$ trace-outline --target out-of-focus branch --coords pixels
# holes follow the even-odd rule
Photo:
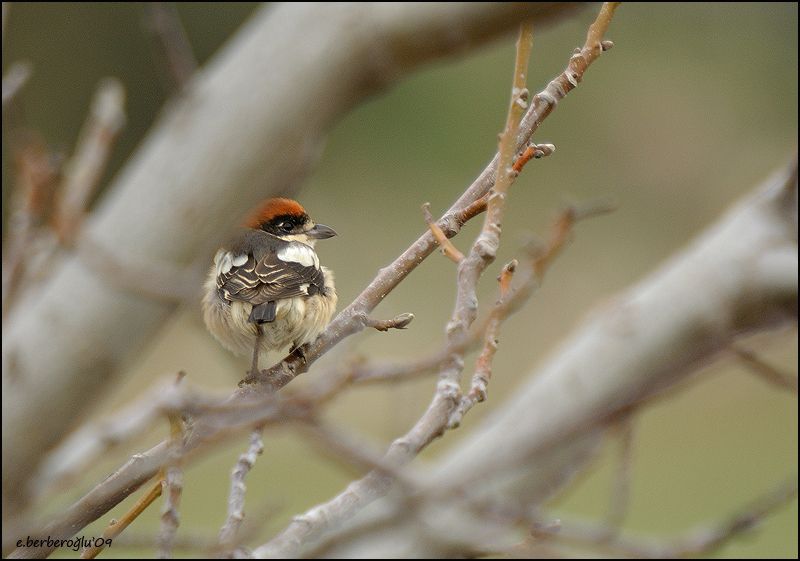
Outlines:
[[[626,415],[613,430],[613,436],[618,437],[618,464],[615,469],[608,511],[605,521],[612,532],[618,533],[624,521],[627,514],[630,500],[633,458],[634,430],[634,419]]]
[[[240,455],[235,467],[231,473],[231,486],[229,495],[228,514],[226,521],[219,533],[219,546],[228,551],[236,545],[238,531],[244,519],[244,509],[246,486],[244,481],[247,475],[254,466],[258,456],[262,454],[264,448],[261,428],[257,428],[251,433],[249,446],[246,452]]]
[[[545,546],[552,541],[568,545],[576,545],[625,557],[659,559],[695,558],[713,553],[733,539],[754,528],[765,518],[797,496],[797,476],[782,482],[744,508],[719,522],[710,524],[704,524],[683,534],[670,539],[648,540],[633,538],[615,534],[612,528],[600,525],[560,522],[553,525],[537,525],[533,535],[539,538],[528,551],[536,551],[537,547]]]
[[[50,210],[61,171],[61,161],[37,135],[31,133],[23,138],[14,154],[15,189],[12,193],[11,204],[14,210],[10,213],[9,224],[4,235],[2,283],[2,314],[4,327],[9,312],[18,301],[18,294],[31,262],[31,255],[39,230]]]
[[[113,540],[121,533],[162,494],[162,481],[160,480],[153,484],[148,490],[119,520],[113,520],[105,529],[102,536],[105,540]],[[105,549],[105,545],[101,546],[96,545],[84,550],[81,555],[81,559],[94,559]]]
[[[34,486],[37,492],[34,498],[39,499],[62,487],[76,483],[74,479],[100,458],[122,443],[129,442],[148,429],[165,415],[191,412],[195,414],[203,407],[222,402],[222,398],[215,401],[189,392],[185,385],[177,386],[173,379],[168,381],[159,381],[151,390],[144,393],[143,397],[99,423],[88,424],[71,435],[49,456],[34,480]]]
[[[145,6],[147,20],[146,25],[151,30],[158,45],[157,54],[165,61],[163,65],[177,90],[183,89],[197,70],[198,65],[174,2],[149,2]]]
[[[645,398],[671,387],[743,333],[769,329],[797,319],[797,160],[787,170],[781,171],[736,206],[686,248],[633,287],[625,291],[588,319],[501,409],[434,466],[423,482],[428,489],[457,490],[470,501],[489,499],[521,513],[555,493],[592,456],[608,426],[627,414]],[[475,539],[485,536],[502,541],[503,533],[486,525],[486,521],[458,507],[438,505],[425,510],[406,523],[359,533],[328,553],[334,556],[357,557],[366,553],[380,557],[390,554],[403,557],[453,555],[452,541],[434,538],[453,534],[452,528]],[[391,511],[397,498],[384,498],[372,507],[371,513]],[[370,513],[366,513],[353,524],[369,524]]]
[[[523,3],[429,4],[352,4],[330,5],[282,4],[261,8],[162,116],[127,166],[119,173],[80,236],[134,260],[185,266],[217,245],[247,209],[270,193],[291,192],[317,158],[325,131],[359,100],[391,84],[424,63],[494,38],[526,18],[547,21],[572,9],[575,5]],[[28,479],[42,458],[78,421],[75,402],[87,404],[115,377],[119,365],[137,353],[175,308],[175,302],[155,301],[142,294],[120,290],[76,258],[69,257],[54,265],[50,280],[11,315],[4,334],[3,359],[3,377],[3,435],[4,513],[22,514],[27,506]],[[342,320],[331,328],[337,333],[312,349],[311,361],[343,335]],[[377,301],[356,307],[358,312],[369,312]],[[401,274],[389,273],[396,285],[413,267]],[[11,379],[25,379],[25,386],[9,384]],[[286,44],[297,45],[287,57]],[[361,325],[351,322],[349,332]]]
[[[169,444],[168,461],[164,469],[164,476],[162,480],[164,503],[161,516],[160,529],[157,540],[158,547],[157,558],[168,559],[172,557],[173,544],[180,521],[179,509],[183,486],[183,474],[182,463],[183,459],[184,425],[180,415],[173,412],[168,415],[171,434]]]
[[[749,371],[758,376],[765,381],[779,388],[798,394],[798,376],[782,371],[766,362],[753,352],[736,345],[732,345],[731,349],[734,354]]]
[[[9,69],[2,78],[2,107],[5,108],[15,97],[22,87],[26,84],[32,73],[32,67],[30,63],[26,62],[15,62]],[[4,14],[6,3],[3,3]]]
[[[58,194],[59,198],[54,219],[54,224],[62,243],[71,245],[84,218],[91,198],[95,192],[106,166],[117,137],[126,120],[124,109],[125,97],[124,88],[118,80],[110,78],[100,82],[91,105],[88,118],[83,127],[74,154],[66,164],[63,184]]]
[[[10,2],[2,2],[2,38],[4,42],[6,26],[10,13]]]

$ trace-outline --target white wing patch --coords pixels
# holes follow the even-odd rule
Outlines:
[[[285,261],[289,261],[298,263],[305,267],[310,267],[319,268],[319,261],[317,255],[311,247],[301,243],[292,243],[278,251],[277,255],[280,260]]]
[[[245,264],[248,259],[248,255],[246,254],[235,256],[230,252],[222,250],[219,250],[215,256],[214,260],[216,275],[218,276],[227,273],[235,266],[240,266]]]
[[[232,267],[232,257],[230,253],[223,250],[219,250],[215,256],[214,260],[216,272],[216,276],[229,272]]]

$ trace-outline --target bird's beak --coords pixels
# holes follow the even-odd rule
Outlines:
[[[307,232],[307,234],[310,238],[317,239],[325,239],[338,235],[332,228],[322,224],[316,224],[312,229]]]

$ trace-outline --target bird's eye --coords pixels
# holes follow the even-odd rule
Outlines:
[[[293,225],[289,222],[283,222],[278,225],[279,228],[285,232],[289,232],[293,229]]]

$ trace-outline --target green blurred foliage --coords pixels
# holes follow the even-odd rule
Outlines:
[[[481,285],[484,307],[493,301],[495,273],[531,232],[546,234],[550,218],[563,202],[610,197],[620,206],[616,213],[579,225],[574,241],[528,306],[503,326],[489,402],[474,409],[460,429],[430,447],[421,461],[435,457],[473,428],[507,396],[588,311],[659,264],[791,155],[797,143],[797,4],[622,4],[608,34],[617,46],[590,69],[580,87],[565,99],[536,135],[536,141],[556,144],[556,155],[530,164],[513,188],[501,255]],[[330,132],[323,158],[299,196],[314,217],[338,229],[340,237],[320,245],[322,260],[336,271],[341,303],[346,303],[424,229],[419,206],[429,200],[434,211],[445,209],[491,158],[505,114],[513,62],[513,36],[463,56],[432,65],[352,111]],[[636,426],[632,504],[624,528],[637,533],[668,538],[698,524],[721,520],[797,469],[797,401],[751,377],[732,357],[722,357],[639,416]],[[8,145],[13,127],[38,129],[52,147],[70,153],[95,86],[104,75],[120,77],[128,92],[128,124],[114,153],[108,178],[128,159],[169,96],[162,60],[148,35],[143,5],[124,3],[82,4],[13,4],[4,42],[3,63],[30,60],[35,70],[11,115],[4,115],[3,194],[8,197]],[[265,453],[248,479],[248,512],[268,503],[277,509],[254,544],[284,525],[291,515],[337,493],[356,473],[329,460],[291,431],[275,430],[267,433]],[[102,408],[105,413],[145,390],[153,379],[183,369],[198,386],[229,390],[241,376],[246,364],[225,354],[204,330],[195,305],[175,317]],[[439,347],[454,295],[454,268],[448,260],[433,255],[376,310],[382,318],[410,310],[418,316],[409,330],[389,334],[363,333],[345,344],[347,351],[401,360]],[[400,385],[356,390],[334,402],[327,417],[382,445],[408,428],[425,407],[434,383],[428,379]],[[187,470],[183,499],[181,534],[214,536],[223,521],[228,491],[228,473],[247,441],[242,435]],[[207,61],[255,8],[250,4],[185,3],[177,7],[199,62]],[[536,33],[529,85],[536,91],[564,67],[574,47],[581,44],[597,7],[590,6],[569,20]],[[797,501],[718,552],[719,557],[797,557]],[[615,461],[609,445],[590,471],[553,505],[558,516],[603,517]],[[747,341],[772,363],[791,372],[797,361],[796,330]],[[58,511],[118,464],[131,451],[127,446],[46,509]],[[158,508],[152,509],[128,531],[139,536],[152,535],[158,525]],[[345,355],[336,351],[305,377],[309,380]],[[153,550],[115,547],[110,556],[150,555]],[[465,249],[478,224],[469,225],[455,243]],[[137,449],[165,437],[165,427],[135,445]],[[98,535],[109,516],[85,530],[84,535]],[[111,514],[119,517],[133,498]]]

